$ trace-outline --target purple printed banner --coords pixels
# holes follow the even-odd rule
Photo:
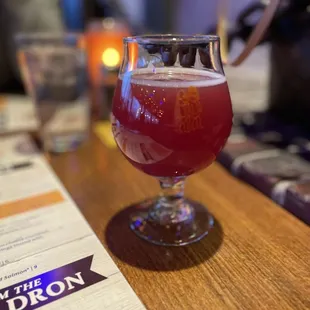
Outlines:
[[[0,290],[0,310],[33,310],[81,290],[106,279],[106,277],[92,271],[91,270],[93,255],[50,271],[13,285]]]

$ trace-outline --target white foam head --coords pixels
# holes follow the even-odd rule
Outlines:
[[[221,84],[226,82],[226,77],[218,73],[213,72],[194,69],[170,67],[161,68],[157,68],[147,68],[137,69],[123,74],[118,77],[122,80],[127,80],[128,82],[140,85],[145,85],[155,87],[176,87],[191,87],[189,86],[198,87],[207,87]]]

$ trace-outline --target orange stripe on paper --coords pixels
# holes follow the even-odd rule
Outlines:
[[[30,211],[33,210],[48,206],[52,204],[58,203],[64,201],[64,197],[62,195],[59,191],[53,191],[46,193],[26,198],[8,203],[0,204],[0,218],[3,218]]]

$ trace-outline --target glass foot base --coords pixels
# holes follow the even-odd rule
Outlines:
[[[158,199],[152,199],[133,206],[134,211],[131,217],[130,227],[137,235],[145,240],[158,245],[169,246],[181,246],[197,242],[207,235],[214,225],[214,220],[206,208],[197,202],[186,199],[184,201],[184,205],[180,208],[179,212],[187,212],[185,216],[181,215],[182,221],[179,220],[179,214],[172,214],[174,215],[167,220],[167,216],[161,214],[158,217],[158,211],[160,208]]]

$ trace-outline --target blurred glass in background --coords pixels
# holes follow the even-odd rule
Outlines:
[[[34,34],[19,34],[16,38],[17,45],[19,49],[19,61],[25,85],[28,93],[31,97],[36,106],[37,115],[40,124],[39,129],[39,133],[43,143],[43,150],[51,152],[64,152],[74,150],[87,138],[89,126],[89,107],[88,92],[86,78],[86,69],[85,44],[83,35],[70,33],[56,34],[32,33]]]

